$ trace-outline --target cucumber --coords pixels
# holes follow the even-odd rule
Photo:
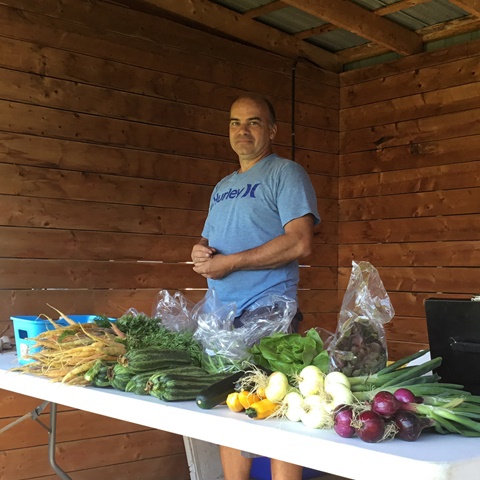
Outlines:
[[[229,394],[234,392],[236,389],[236,384],[240,378],[244,375],[244,371],[238,371],[204,388],[196,397],[196,404],[203,409],[210,409],[224,402]]]

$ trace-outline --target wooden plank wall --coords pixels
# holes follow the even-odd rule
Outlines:
[[[432,296],[468,298],[480,292],[479,270],[480,258],[480,42],[435,52],[422,54],[393,63],[341,75],[339,216],[339,296],[345,290],[349,277],[352,259],[369,261],[378,269],[396,312],[395,319],[386,326],[391,357],[396,358],[428,346],[423,300]]]
[[[188,263],[192,246],[200,234],[213,184],[236,167],[227,139],[228,108],[233,98],[244,90],[270,95],[279,116],[278,154],[291,156],[292,61],[152,17],[99,1],[67,0],[6,0],[0,4],[0,253],[0,331],[10,324],[9,316],[51,314],[47,302],[68,314],[104,314],[117,317],[132,307],[150,314],[158,290],[184,291],[193,302],[201,299],[206,285],[204,279],[195,274]],[[295,159],[306,167],[315,186],[323,222],[314,236],[317,247],[302,269],[300,303],[305,315],[305,327],[320,324],[331,330],[335,326],[337,306],[338,124],[339,78],[300,61],[296,64]],[[59,463],[77,480],[113,477],[180,480],[189,476],[181,437],[62,408],[59,417]],[[0,477],[9,480],[54,478],[47,462],[46,433],[38,424],[28,421],[14,427],[0,438]],[[39,401],[0,391],[0,427],[35,407]]]

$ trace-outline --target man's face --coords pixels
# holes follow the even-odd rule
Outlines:
[[[237,100],[232,106],[230,113],[230,125],[229,130],[230,144],[241,160],[252,161],[257,161],[271,153],[271,142],[275,135],[277,130],[275,125],[271,125],[269,113],[267,106],[262,104],[257,104],[254,99],[245,98]]]

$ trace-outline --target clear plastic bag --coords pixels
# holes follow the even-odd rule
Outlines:
[[[194,334],[194,338],[201,343],[204,350],[203,361],[203,368],[212,373],[235,371],[244,368],[246,362],[250,361],[251,355],[248,350],[263,337],[278,332],[286,332],[296,312],[296,302],[288,298],[276,296],[267,297],[241,316],[239,325],[235,326],[236,308],[235,304],[222,304],[214,290],[210,288],[201,302],[195,306],[193,316],[197,323],[197,329]]]
[[[192,301],[188,300],[181,292],[177,291],[172,295],[166,290],[161,290],[158,294],[152,313],[152,317],[160,319],[162,324],[167,330],[175,332],[184,333],[188,332],[193,333],[196,328],[196,322],[192,315],[192,311],[195,305]]]
[[[369,262],[352,263],[352,269],[349,283],[344,296],[335,334],[329,346],[330,364],[330,371],[340,371],[349,376],[356,376],[373,374],[385,367],[388,357],[386,335],[384,325],[392,319],[395,313],[387,293],[376,269]]]

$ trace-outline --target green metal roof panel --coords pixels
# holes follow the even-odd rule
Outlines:
[[[308,42],[332,52],[337,52],[346,49],[351,48],[365,44],[369,42],[368,40],[344,29],[336,29],[336,30],[324,33],[304,39]]]
[[[287,6],[286,7],[256,18],[256,20],[288,33],[293,34],[319,26],[320,26],[328,22],[323,21],[317,17],[311,15],[296,8]]]

